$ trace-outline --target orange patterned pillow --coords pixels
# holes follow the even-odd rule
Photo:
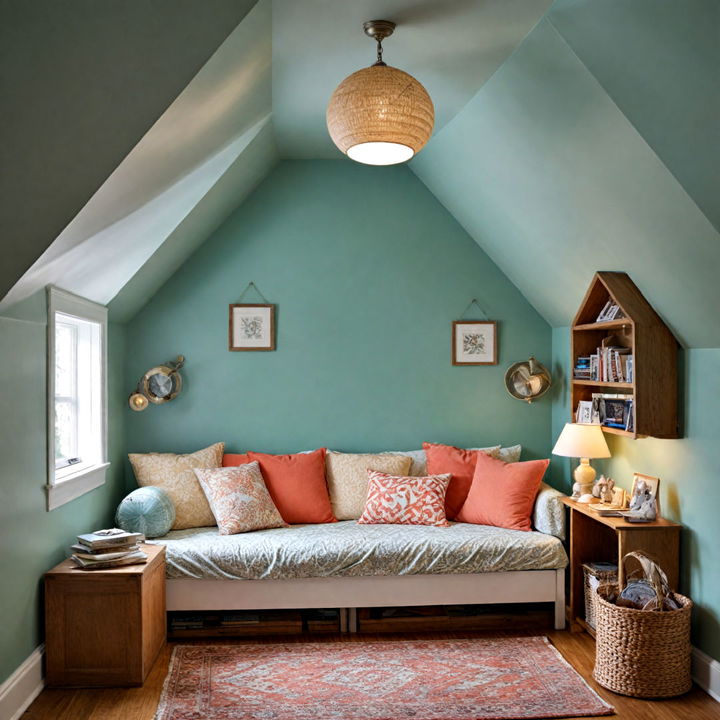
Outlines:
[[[394,476],[368,469],[368,492],[364,512],[357,522],[361,524],[406,524],[440,526],[449,526],[445,514],[445,496],[450,480],[450,474],[419,477]]]
[[[286,525],[271,498],[260,471],[258,461],[237,466],[214,469],[193,469],[206,496],[217,523],[220,535],[227,535],[262,529],[282,527]]]

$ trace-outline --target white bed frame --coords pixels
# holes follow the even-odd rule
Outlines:
[[[483,604],[545,602],[554,602],[554,625],[557,630],[565,628],[565,570],[531,570],[466,574],[382,576],[308,578],[275,580],[167,579],[167,611],[341,608],[341,630],[357,631],[357,608],[365,607],[434,605],[439,604]]]

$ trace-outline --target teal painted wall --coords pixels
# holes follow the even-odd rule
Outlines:
[[[46,454],[46,328],[44,298],[33,296],[31,307],[23,307],[22,319],[0,317],[0,455],[3,459],[0,477],[0,574],[5,580],[0,587],[0,684],[31,654],[43,640],[42,601],[42,574],[67,556],[69,547],[78,533],[109,526],[117,502],[124,492],[123,469],[123,438],[121,409],[126,393],[120,370],[124,351],[124,328],[114,325],[109,325],[109,454],[111,465],[106,484],[51,512],[45,511]]]
[[[209,240],[175,274],[127,326],[128,353],[126,387],[133,387],[146,368],[181,353],[187,356],[184,391],[176,401],[138,413],[126,412],[127,451],[189,451],[223,439],[231,450],[254,449],[280,453],[324,446],[351,451],[418,448],[425,439],[461,444],[522,443],[528,458],[548,455],[551,402],[547,399],[530,406],[508,397],[502,380],[506,366],[533,353],[543,362],[551,361],[550,328],[487,256],[406,167],[372,168],[341,161],[284,161]],[[277,352],[227,352],[228,303],[237,302],[248,281],[254,281],[269,301],[278,304]],[[451,321],[458,319],[472,297],[477,297],[488,315],[499,322],[499,366],[490,367],[452,367],[450,353]],[[244,301],[257,302],[259,298],[249,294]]]
[[[717,476],[720,463],[720,417],[716,401],[720,394],[720,349],[683,350],[680,366],[680,396],[684,437],[677,440],[642,439],[632,440],[615,436],[607,436],[612,459],[592,461],[597,470],[614,478],[619,485],[629,491],[634,471],[661,477],[661,504],[663,515],[683,524],[681,544],[681,592],[690,596],[696,605],[693,620],[693,643],[716,660],[720,660],[720,576],[718,572],[717,555],[720,544],[720,527],[717,516],[720,505],[720,483]],[[567,379],[569,371],[570,339],[569,328],[555,328],[553,332],[553,367]],[[552,441],[556,439],[570,414],[567,381],[559,383],[559,389],[553,400]],[[554,463],[554,483],[569,492],[573,461],[556,459]]]

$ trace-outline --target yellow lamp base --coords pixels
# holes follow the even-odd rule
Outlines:
[[[581,458],[580,463],[576,468],[574,472],[574,478],[575,482],[573,486],[573,493],[572,497],[580,502],[593,502],[583,497],[589,495],[592,497],[592,490],[597,471],[590,465],[588,458]]]

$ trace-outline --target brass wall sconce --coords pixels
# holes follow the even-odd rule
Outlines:
[[[552,378],[550,372],[532,356],[526,361],[515,363],[508,368],[505,377],[505,387],[512,397],[531,403],[546,393],[552,384]]]
[[[169,361],[165,364],[153,367],[144,374],[138,383],[135,391],[131,393],[128,399],[128,405],[134,411],[139,412],[145,410],[151,404],[162,404],[174,399],[182,391],[182,378],[179,371],[183,366],[185,361],[184,356],[178,355],[175,361]]]

